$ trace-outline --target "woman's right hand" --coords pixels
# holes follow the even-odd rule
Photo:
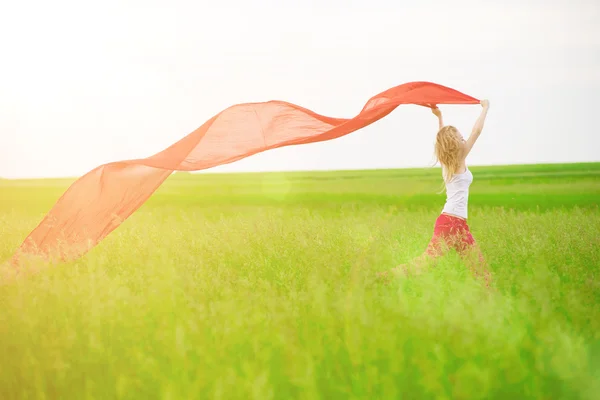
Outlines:
[[[437,107],[433,108],[432,109],[432,113],[439,118],[441,118],[441,110]]]

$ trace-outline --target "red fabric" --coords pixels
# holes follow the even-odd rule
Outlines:
[[[436,220],[434,228],[434,232],[430,242],[427,248],[427,253],[432,256],[437,256],[442,255],[447,249],[453,249],[463,255],[476,244],[475,240],[471,233],[466,220],[445,214],[441,214]]]
[[[483,279],[486,287],[490,287],[492,281],[492,277],[486,261],[470,231],[467,221],[463,219],[445,214],[441,214],[436,220],[433,235],[427,248],[425,254],[434,258],[444,255],[449,250],[454,249],[459,253],[475,277]]]
[[[46,257],[58,257],[63,260],[75,259],[88,251],[117,227],[146,201],[173,171],[197,171],[236,161],[254,154],[279,147],[331,140],[346,135],[373,123],[389,114],[401,104],[415,104],[427,107],[433,107],[439,104],[478,104],[479,100],[450,88],[429,82],[410,82],[389,89],[371,98],[356,117],[348,119],[324,116],[302,107],[282,101],[238,104],[223,110],[194,131],[163,151],[144,159],[119,161],[99,166],[75,181],[57,202],[42,221],[26,238],[12,259],[15,263],[20,254],[40,255]]]

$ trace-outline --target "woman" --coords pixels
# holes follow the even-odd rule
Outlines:
[[[447,199],[440,216],[436,220],[432,238],[424,254],[410,262],[416,267],[414,272],[419,273],[427,262],[445,254],[449,249],[454,249],[463,257],[473,273],[478,277],[483,277],[488,287],[490,283],[491,277],[486,267],[484,258],[479,250],[467,224],[469,188],[473,180],[473,175],[466,165],[466,159],[482,131],[489,107],[489,101],[481,100],[482,110],[476,122],[468,139],[464,140],[460,132],[454,126],[444,126],[441,111],[436,107],[431,110],[439,118],[439,130],[437,134],[435,145],[435,154],[442,167],[442,174],[447,195]],[[406,263],[390,270],[394,273],[410,274]],[[389,273],[383,272],[380,276],[387,277]]]

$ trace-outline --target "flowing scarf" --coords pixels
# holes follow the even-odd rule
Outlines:
[[[19,256],[25,254],[66,261],[78,258],[95,246],[140,207],[174,171],[197,171],[236,161],[255,154],[280,147],[327,141],[349,134],[373,123],[389,114],[401,104],[412,104],[433,108],[440,104],[478,104],[479,100],[450,88],[430,82],[410,82],[389,89],[369,99],[363,108],[355,117],[347,119],[324,116],[303,107],[283,101],[273,101],[237,104],[221,111],[191,133],[164,150],[147,158],[112,162],[97,167],[76,180],[59,199],[35,229],[29,234],[13,256],[13,263],[17,263]]]

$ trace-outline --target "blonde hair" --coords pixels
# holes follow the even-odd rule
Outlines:
[[[461,143],[462,143],[458,130],[452,126],[444,126],[437,133],[435,145],[435,154],[437,161],[439,161],[443,169],[443,177],[445,182],[448,182],[460,168]]]

